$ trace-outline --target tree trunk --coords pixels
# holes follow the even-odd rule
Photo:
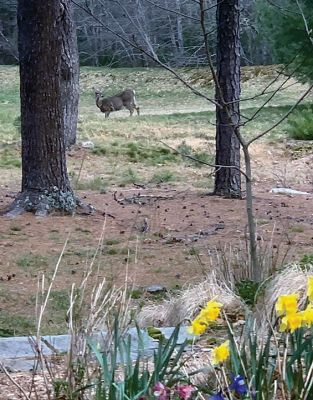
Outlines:
[[[64,15],[60,0],[52,0],[47,2],[40,0],[18,0],[18,26],[19,32],[18,43],[20,59],[21,132],[22,136],[22,191],[12,204],[10,214],[14,215],[26,211],[36,212],[37,215],[44,215],[48,212],[55,209],[72,212],[77,204],[70,185],[67,173],[65,147],[65,135],[64,114],[65,110],[62,103],[61,74],[61,61],[63,53],[63,27],[62,16]]]
[[[222,196],[233,197],[241,197],[240,153],[240,144],[235,132],[239,127],[240,116],[239,111],[240,87],[240,52],[239,19],[240,13],[239,4],[239,0],[224,0],[217,3],[217,72],[218,84],[216,90],[216,99],[222,107],[217,107],[216,112],[216,164],[220,166],[234,166],[238,168],[216,168],[214,194]]]
[[[61,97],[63,106],[65,137],[66,148],[67,148],[76,143],[76,137],[78,113],[79,91],[79,62],[77,42],[76,29],[74,21],[73,8],[73,3],[69,0],[61,0],[62,14],[62,22],[61,26],[62,42],[61,75]]]

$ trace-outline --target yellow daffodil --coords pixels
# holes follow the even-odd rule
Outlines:
[[[295,314],[297,311],[297,306],[298,294],[292,293],[294,294],[286,295],[280,295],[276,303],[276,311],[278,316],[284,315]]]
[[[212,363],[215,365],[222,363],[228,359],[230,355],[229,345],[229,341],[227,340],[219,346],[213,349],[212,352]]]
[[[309,276],[308,279],[308,283],[307,296],[309,300],[309,301],[313,302],[313,276]]]
[[[303,321],[303,317],[302,312],[298,312],[300,313],[287,314],[284,318],[283,316],[280,327],[280,332],[290,331],[292,333],[297,329],[301,327]]]
[[[300,313],[302,317],[302,321],[303,325],[306,325],[307,327],[311,327],[313,323],[313,305],[311,304],[309,304],[305,310]]]
[[[192,321],[190,326],[188,328],[188,332],[193,335],[200,335],[204,333],[207,327],[207,326],[206,322],[201,319],[197,318],[196,319]]]
[[[206,320],[204,321],[211,322],[216,321],[216,320],[219,316],[221,307],[223,306],[222,304],[213,300],[212,300],[207,303],[206,307],[202,310],[201,311],[199,315],[200,318]]]
[[[211,300],[207,303],[206,308],[219,308],[219,309],[223,307],[223,304],[214,300]]]
[[[221,307],[224,305],[214,300],[210,300],[207,304],[205,308],[201,310],[197,317],[192,321],[191,326],[189,326],[188,331],[191,334],[196,335],[200,335],[204,333],[206,329],[210,322],[216,321],[216,320],[219,316]]]

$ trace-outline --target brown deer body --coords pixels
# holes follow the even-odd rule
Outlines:
[[[132,89],[127,89],[116,95],[109,97],[105,98],[100,91],[95,91],[96,103],[97,107],[101,110],[101,112],[105,113],[105,118],[108,118],[111,112],[118,111],[124,108],[128,109],[130,113],[130,116],[132,116],[135,109],[137,112],[138,117],[139,115],[139,107],[137,104],[135,96],[135,91]]]

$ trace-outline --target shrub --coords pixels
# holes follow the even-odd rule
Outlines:
[[[307,108],[296,112],[288,118],[288,125],[286,130],[290,137],[294,139],[301,140],[313,140],[313,108]]]

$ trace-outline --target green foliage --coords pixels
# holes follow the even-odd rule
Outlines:
[[[264,31],[264,35],[267,39],[276,57],[276,62],[286,64],[290,72],[295,70],[295,74],[303,81],[313,81],[313,54],[312,31],[308,36],[303,16],[305,17],[309,30],[313,25],[312,0],[302,0],[300,3],[302,11],[300,11],[296,1],[290,0],[279,0],[272,4],[259,0],[260,16],[260,21],[259,25],[260,29]]]
[[[95,155],[120,156],[125,157],[127,161],[134,163],[144,163],[150,165],[154,165],[165,164],[179,160],[179,156],[171,152],[171,150],[165,147],[154,144],[148,141],[140,141],[124,142],[115,141],[105,146],[101,145],[95,147],[92,151]]]
[[[69,309],[70,301],[70,296],[68,292],[64,290],[56,290],[51,292],[50,297],[50,305],[54,311],[66,311]]]
[[[17,266],[24,270],[37,270],[41,268],[46,268],[48,264],[48,260],[46,256],[41,255],[37,254],[29,253],[19,257],[16,262]]]
[[[70,389],[69,382],[57,379],[54,383],[54,388],[57,398],[64,398],[73,400],[82,398],[82,394],[87,390],[91,389],[94,394],[92,398],[96,400],[123,400],[130,399],[135,400],[146,395],[152,395],[152,389],[157,382],[162,382],[166,383],[168,387],[173,387],[177,382],[186,380],[181,369],[182,365],[181,358],[187,344],[187,342],[178,345],[178,339],[179,327],[176,328],[168,340],[160,336],[157,348],[151,358],[152,367],[148,366],[146,350],[144,347],[144,340],[142,332],[137,328],[139,341],[137,359],[133,360],[133,343],[129,334],[123,335],[122,336],[117,318],[114,323],[113,338],[113,342],[109,349],[100,350],[98,344],[91,340],[89,344],[91,351],[95,357],[98,368],[94,369],[95,373],[93,380],[87,383],[82,381],[87,367],[81,360],[72,366],[74,379],[77,383],[74,391]]]
[[[137,182],[138,182],[138,174],[131,168],[127,168],[126,170],[122,172],[122,175],[119,184],[119,186],[123,187],[124,186],[128,184],[133,184]]]
[[[307,254],[303,255],[303,256],[300,261],[300,266],[305,269],[308,265],[313,265],[313,254],[311,253],[312,254]]]
[[[269,400],[275,398],[275,387],[283,388],[288,398],[296,400],[296,399],[313,398],[313,390],[309,384],[312,378],[310,370],[313,360],[313,341],[312,330],[298,329],[293,333],[284,333],[279,336],[275,333],[276,339],[274,336],[273,329],[269,328],[268,332],[263,333],[264,337],[262,341],[257,331],[257,326],[253,318],[248,318],[246,322],[245,330],[242,336],[243,339],[239,345],[235,342],[233,330],[229,328],[230,348],[231,357],[230,360],[230,369],[234,376],[239,375],[243,377],[247,385],[249,384],[250,393],[254,395],[253,399],[258,400]],[[280,372],[285,370],[285,374]],[[307,397],[302,397],[305,393]],[[247,399],[252,397],[246,396]]]
[[[151,182],[157,184],[173,181],[178,179],[176,177],[171,171],[167,170],[163,170],[154,174],[151,179]]]
[[[241,280],[243,281],[236,282],[236,290],[238,295],[245,301],[247,305],[253,306],[255,303],[256,298],[255,298],[258,291],[260,285],[258,282],[254,282],[250,280]]]
[[[35,332],[35,325],[33,321],[25,315],[15,314],[9,313],[2,309],[0,316],[0,337],[6,337],[22,335],[33,333]]]
[[[286,130],[290,137],[294,139],[301,140],[313,140],[313,107],[308,108],[310,107],[297,111],[288,118],[288,124]],[[313,52],[313,46],[312,48],[312,54]]]
[[[20,168],[21,166],[21,160],[20,156],[17,155],[15,150],[7,147],[1,151],[0,156],[0,168],[10,169],[13,168]]]
[[[141,289],[133,289],[130,294],[130,297],[135,300],[137,300],[141,298],[143,294],[143,290]]]

